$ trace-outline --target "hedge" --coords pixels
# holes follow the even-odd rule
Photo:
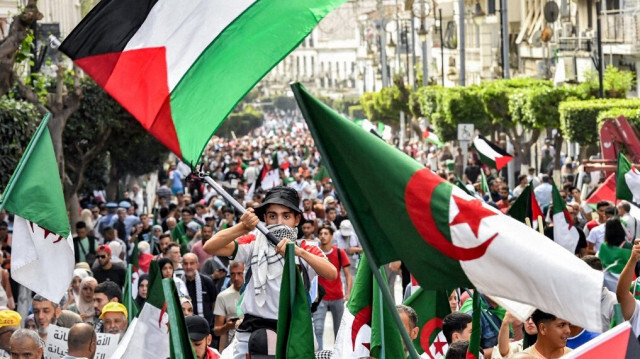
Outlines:
[[[615,108],[609,110],[603,111],[599,114],[597,119],[598,127],[600,128],[606,119],[618,118],[620,116],[626,117],[629,122],[638,128],[640,128],[640,109],[620,108]]]
[[[640,107],[640,99],[597,99],[599,100],[577,101],[568,101],[560,103],[559,110],[561,123],[560,124],[565,137],[582,145],[593,145],[597,144],[599,138],[598,123],[598,118],[601,112],[613,109],[634,109]]]

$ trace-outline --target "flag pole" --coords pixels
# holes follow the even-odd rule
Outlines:
[[[211,185],[213,189],[227,201],[238,211],[242,214],[246,213],[246,209],[239,203],[223,188],[209,176],[202,172],[197,172],[198,177],[202,179],[210,185]],[[277,245],[279,242],[269,231],[263,223],[260,220],[256,228],[266,236],[269,241],[275,245]]]
[[[407,350],[411,359],[419,359],[418,354],[399,315],[389,289],[382,277],[379,271],[379,266],[366,237],[359,235],[365,233],[361,229],[358,221],[351,221],[354,228],[359,236],[364,252],[367,257],[370,268],[381,290],[383,300],[391,313],[394,321],[399,330]],[[300,90],[297,83],[292,83],[291,88],[298,101],[298,105],[303,115],[312,134],[317,133],[315,126],[309,119],[311,118],[307,108],[301,103]],[[333,166],[328,160],[325,164],[332,178],[338,178],[338,172],[334,171]],[[326,158],[326,152],[323,145],[316,140],[316,145],[322,156]],[[348,201],[344,202],[348,213],[357,213]],[[340,184],[337,181],[335,184],[339,193],[347,193],[342,189]]]
[[[5,190],[0,199],[0,212],[4,208],[6,200],[11,193],[22,172],[32,153],[35,146],[42,134],[42,133],[47,126],[49,120],[51,116],[49,112],[48,112],[43,119],[40,124],[29,143],[14,173],[10,179]]]
[[[618,153],[616,171],[615,175],[616,179],[615,193],[614,204],[614,216],[617,216],[617,211],[618,191],[618,177],[620,170],[620,166],[621,152],[619,149]]]
[[[380,300],[378,304],[379,305],[380,315],[380,328],[383,328],[380,332],[381,340],[381,346],[380,359],[386,359],[385,343],[386,345],[384,329],[385,328],[384,319],[384,304]],[[379,271],[384,270],[384,267],[379,267],[377,270]],[[380,285],[378,285],[378,289],[381,294],[382,290]]]

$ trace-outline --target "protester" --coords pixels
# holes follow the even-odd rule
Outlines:
[[[25,329],[18,329],[11,335],[10,342],[10,353],[12,359],[25,358],[41,358],[43,354],[43,343],[37,333],[31,330]]]
[[[43,339],[46,338],[47,333],[47,329],[50,324],[57,324],[57,321],[61,314],[61,310],[60,306],[56,303],[54,303],[39,295],[35,295],[33,299],[33,312],[38,331],[38,333]]]
[[[98,284],[95,278],[91,277],[86,277],[88,278],[83,279],[80,285],[80,294],[77,302],[67,308],[68,310],[80,315],[82,319],[85,323],[93,324],[95,316],[94,305],[94,291]]]
[[[181,296],[180,299],[181,306],[183,311],[183,315],[186,317],[194,315],[193,314],[193,307],[191,299],[187,296]]]
[[[301,219],[300,200],[296,191],[287,187],[276,187],[268,191],[262,204],[254,209],[249,208],[242,216],[240,222],[232,227],[216,233],[204,246],[206,252],[213,255],[233,256],[235,261],[243,262],[251,267],[252,275],[248,282],[241,308],[246,315],[236,334],[237,341],[233,358],[242,359],[248,351],[248,343],[252,332],[257,329],[256,325],[275,330],[280,287],[286,243],[297,238],[297,226]],[[337,276],[337,272],[318,247],[309,245],[301,240],[295,248],[295,255],[300,258],[300,266],[307,274],[310,281],[318,274],[333,281]],[[270,230],[279,240],[277,247],[267,241],[266,236],[259,232],[252,232],[262,218]],[[266,258],[275,256],[278,260],[270,261]]]
[[[631,254],[632,243],[626,241],[626,231],[618,218],[611,218],[606,221],[605,226],[604,241],[600,246],[597,256],[601,259],[605,274],[604,281],[605,287],[612,291],[616,290],[618,279],[621,272],[628,261]],[[594,229],[591,234],[595,233],[597,229]]]
[[[186,253],[183,258],[184,276],[181,278],[185,284],[190,298],[194,304],[194,315],[201,316],[208,320],[210,328],[213,328],[214,321],[213,310],[219,291],[215,287],[212,279],[199,273],[198,270],[199,265],[197,256],[192,253]]]
[[[448,359],[467,359],[467,353],[469,345],[469,340],[459,340],[452,343],[449,347],[446,353],[445,357]]]
[[[461,340],[469,340],[470,338],[472,326],[472,319],[471,315],[461,312],[454,312],[447,315],[443,318],[442,331],[448,344],[450,345],[454,342]]]
[[[96,352],[97,346],[97,337],[91,325],[84,323],[80,323],[75,325],[69,330],[67,343],[68,345],[68,350],[67,355],[62,359],[72,359],[93,358]]]
[[[404,305],[396,305],[400,318],[403,323],[404,327],[408,334],[411,341],[415,340],[418,336],[420,329],[418,326],[418,317],[416,311],[412,308],[408,306]],[[407,350],[406,345],[405,347],[405,353]]]
[[[107,245],[100,245],[98,248],[96,253],[98,266],[93,267],[93,277],[100,283],[107,281],[112,281],[123,288],[126,274],[126,270],[121,266],[113,264],[111,258],[111,248]]]
[[[182,261],[180,245],[174,242],[170,242],[166,248],[165,253],[165,257],[171,260],[173,268],[173,276],[180,278],[182,278],[184,274],[184,270],[182,266]]]
[[[77,222],[75,227],[77,236],[73,238],[75,259],[75,263],[82,262],[93,263],[95,260],[97,243],[97,239],[93,235],[89,235],[87,225],[84,221]]]
[[[67,301],[63,307],[65,309],[71,305],[75,303],[77,305],[80,299],[80,294],[81,296],[80,289],[81,281],[85,278],[89,276],[88,272],[83,269],[76,268],[73,272],[73,277],[72,282],[67,293]]]
[[[138,281],[138,286],[137,295],[135,299],[136,306],[140,310],[142,309],[146,301],[148,293],[149,279],[149,274],[140,274]]]
[[[351,292],[352,282],[349,259],[344,250],[332,244],[333,234],[333,229],[326,225],[320,228],[319,234],[321,243],[320,248],[328,259],[338,272],[343,271],[346,283],[346,295],[343,289],[343,284],[340,276],[337,276],[335,280],[328,280],[321,277],[318,279],[319,283],[325,290],[325,294],[313,315],[313,319],[314,329],[319,350],[323,350],[323,337],[325,320],[327,311],[331,312],[333,321],[334,337],[336,337],[344,310],[344,302],[348,300]]]
[[[514,354],[522,351],[535,343],[537,336],[537,329],[531,317],[530,317],[523,323],[510,313],[507,312],[501,324],[498,339],[498,343],[492,352],[491,359],[497,359],[508,358]],[[510,326],[513,331],[514,340],[510,341]]]
[[[103,323],[105,333],[114,334],[118,334],[121,340],[128,326],[128,313],[126,308],[123,304],[116,302],[108,302],[103,308],[99,319],[101,319]]]
[[[236,262],[231,262],[229,266],[230,274],[230,279],[231,285],[219,294],[216,300],[213,313],[215,317],[214,322],[214,334],[220,337],[220,341],[218,350],[221,352],[230,344],[235,336],[235,330],[240,318],[237,314],[237,306],[241,297],[240,290],[244,284],[244,263]]]
[[[158,261],[158,265],[160,269],[162,278],[173,278],[179,295],[184,296],[188,295],[187,289],[185,284],[181,278],[175,276],[173,264],[172,260],[168,258],[162,258]]]
[[[196,315],[187,317],[186,316],[185,320],[190,340],[193,346],[195,353],[197,359],[218,359],[220,356],[214,349],[209,347],[212,341],[212,337],[209,328],[209,324],[205,318]]]
[[[10,339],[13,333],[20,328],[21,323],[22,319],[19,313],[11,310],[2,310],[0,313],[0,358],[4,358],[9,355],[10,343]]]
[[[565,345],[570,335],[570,325],[566,320],[556,317],[555,315],[538,310],[535,310],[531,317],[536,326],[538,332],[535,344],[524,350],[524,352],[540,358],[558,358],[566,354],[572,350]]]
[[[99,317],[101,316],[103,309],[108,303],[113,302],[122,303],[122,292],[119,286],[117,286],[114,282],[108,281],[98,284],[94,291],[94,310],[95,316],[99,319],[95,320],[94,327],[96,333],[100,333],[104,332],[103,322]]]

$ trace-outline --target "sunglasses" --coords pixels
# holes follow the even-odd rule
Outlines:
[[[107,257],[107,255],[98,255],[97,258],[102,259],[108,258]]]

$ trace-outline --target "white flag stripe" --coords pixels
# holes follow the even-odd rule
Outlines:
[[[232,1],[220,0],[193,0],[189,1],[177,0],[159,0],[149,13],[145,21],[127,44],[124,51],[153,47],[166,47],[166,58],[167,62],[169,91],[171,92],[200,55],[223,30],[237,17],[253,4],[256,0],[236,0]]]
[[[565,218],[564,212],[560,212],[553,215],[553,223],[554,241],[558,244],[566,249],[572,253],[574,253],[579,239],[579,234],[575,226],[570,227]]]
[[[12,279],[53,302],[59,303],[68,289],[72,279],[75,260],[72,238],[70,234],[66,239],[54,233],[50,233],[45,237],[45,230],[38,226],[15,214],[13,231],[11,265]]]
[[[503,156],[503,155],[497,152],[490,146],[478,136],[473,140],[473,144],[477,151],[478,151],[483,154],[483,155],[492,159],[495,161],[495,159]]]
[[[333,351],[333,358],[355,358],[370,357],[370,350],[362,344],[369,344],[371,340],[371,328],[369,325],[365,324],[361,327],[356,337],[354,350],[354,344],[352,340],[352,328],[355,317],[347,308],[343,314],[340,326],[336,338]]]
[[[569,252],[540,233],[510,217],[500,214],[483,218],[479,226],[477,238],[468,225],[451,226],[452,241],[455,245],[469,248],[475,239],[475,245],[496,235],[485,254],[476,260],[459,261],[465,273],[477,289],[485,295],[504,297],[509,293],[509,301],[503,301],[504,307],[513,313],[523,313],[523,307],[513,305],[511,301],[533,306],[544,311],[555,315],[592,331],[601,331],[600,306],[600,296],[603,280],[603,273],[595,270]],[[451,192],[456,197],[472,198],[455,186]],[[458,211],[452,199],[450,209]],[[518,315],[520,321],[527,318]],[[494,208],[486,207],[495,212]]]
[[[625,173],[624,177],[627,185],[632,193],[634,202],[638,202],[640,199],[640,172],[634,167],[632,167],[631,170]]]
[[[170,354],[168,330],[168,314],[148,303],[146,303],[142,309],[135,325],[130,326],[111,359],[146,358],[168,358]],[[131,341],[132,336],[136,339]]]

